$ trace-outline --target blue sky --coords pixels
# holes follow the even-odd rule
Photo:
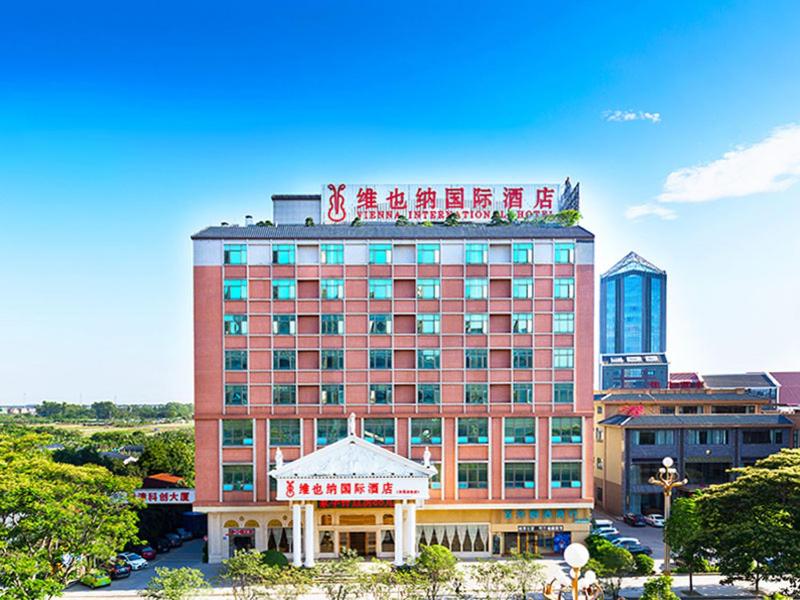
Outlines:
[[[800,7],[794,2],[491,3],[445,2],[137,3],[129,5],[16,3],[0,12],[0,204],[3,220],[0,309],[0,402],[117,399],[120,403],[192,400],[191,234],[209,224],[269,214],[269,194],[316,192],[325,181],[562,181],[567,175],[582,185],[584,225],[596,234],[598,274],[632,248],[669,272],[668,351],[674,369],[710,372],[800,368],[799,266],[800,117]]]

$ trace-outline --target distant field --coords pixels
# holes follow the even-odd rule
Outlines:
[[[154,434],[160,432],[173,430],[190,429],[194,426],[189,422],[187,423],[166,423],[116,426],[107,424],[90,425],[78,424],[54,423],[48,423],[44,425],[67,430],[77,431],[84,435],[89,436],[95,433],[112,431],[117,432],[127,432],[142,431],[149,434]]]

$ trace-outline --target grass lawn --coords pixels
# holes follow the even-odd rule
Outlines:
[[[191,422],[183,423],[147,423],[136,425],[123,425],[117,426],[110,424],[100,424],[94,425],[74,423],[51,423],[41,424],[51,427],[67,430],[76,431],[86,436],[90,436],[95,433],[102,432],[130,432],[141,431],[147,434],[153,434],[166,431],[185,430],[191,430],[193,426]]]

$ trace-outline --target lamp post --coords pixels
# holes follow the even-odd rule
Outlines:
[[[678,481],[678,473],[676,468],[674,468],[674,462],[672,458],[667,456],[662,461],[662,466],[658,471],[657,476],[649,478],[649,483],[661,487],[663,491],[665,508],[664,512],[665,526],[670,514],[672,489],[683,486],[688,483],[688,479],[685,478]],[[663,570],[666,575],[670,575],[670,548],[664,535],[665,556]]]
[[[588,563],[590,556],[586,547],[578,543],[572,543],[565,549],[564,558],[570,568],[570,574],[569,581],[566,585],[559,582],[559,587],[557,591],[554,589],[555,579],[545,586],[544,595],[548,600],[560,600],[563,596],[563,588],[568,587],[572,593],[568,597],[572,600],[597,600],[603,597],[603,592],[597,581],[596,574],[591,570],[587,571],[581,578],[581,569]]]

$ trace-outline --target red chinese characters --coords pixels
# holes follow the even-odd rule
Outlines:
[[[464,196],[464,187],[459,187],[457,188],[445,188],[445,210],[460,209],[465,209]]]
[[[523,201],[523,187],[503,187],[503,205],[506,210],[517,209],[522,209]]]
[[[377,193],[375,189],[370,187],[362,187],[358,189],[357,196],[357,210],[365,210],[376,209],[378,208]]]
[[[416,201],[415,208],[420,209],[436,209],[436,190],[429,187],[425,189],[421,188],[417,188],[416,195]]]
[[[405,196],[405,192],[396,187],[395,187],[393,191],[388,194],[387,200],[389,204],[390,209],[395,210],[405,210],[408,208],[407,204],[407,200]]]
[[[492,188],[487,188],[475,187],[473,190],[473,208],[490,208],[492,203]]]
[[[542,188],[537,188],[536,193],[536,202],[533,209],[546,210],[552,210],[555,189],[544,187]]]

